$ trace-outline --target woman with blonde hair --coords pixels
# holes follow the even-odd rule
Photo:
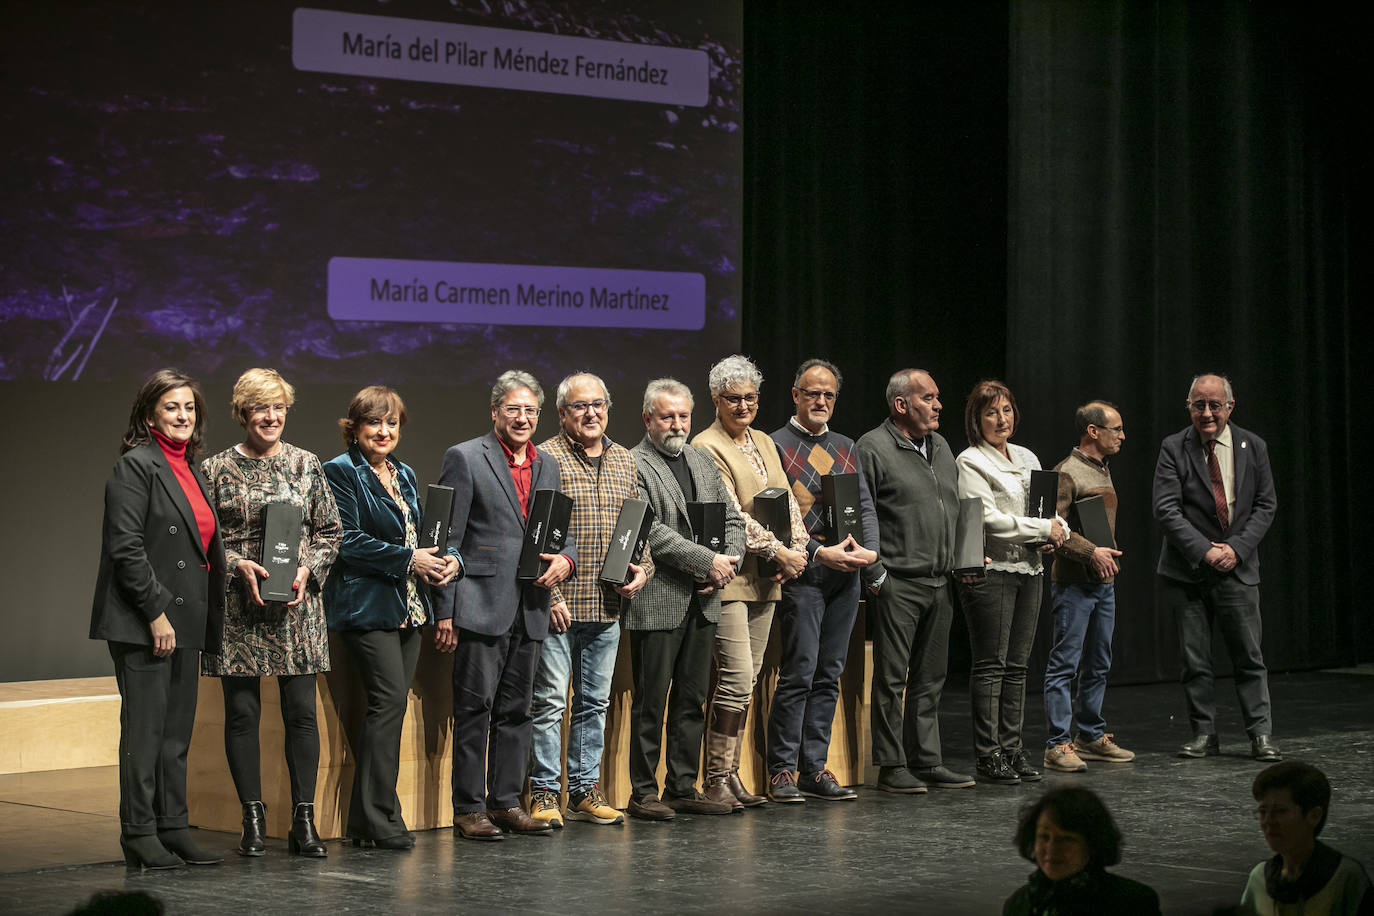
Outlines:
[[[336,556],[342,531],[336,506],[318,457],[281,439],[289,410],[294,402],[294,389],[274,369],[254,368],[243,373],[234,386],[231,402],[232,414],[245,431],[244,441],[205,460],[201,468],[211,486],[213,503],[223,531],[230,575],[220,652],[202,657],[202,674],[220,678],[225,707],[225,747],[230,769],[243,810],[243,832],[237,852],[248,857],[265,853],[265,806],[262,793],[259,730],[261,712],[260,679],[268,675],[277,677],[293,809],[288,842],[289,852],[314,858],[328,855],[314,825],[314,798],[320,748],[316,720],[316,674],[329,670],[328,636],[322,597],[323,585]],[[299,564],[290,587],[295,596],[286,602],[264,600],[259,586],[270,576],[262,557],[265,510],[270,503],[287,503],[301,509],[302,523],[298,549]]]

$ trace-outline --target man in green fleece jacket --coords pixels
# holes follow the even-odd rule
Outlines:
[[[950,576],[955,554],[955,531],[958,514],[958,476],[953,453],[938,430],[941,407],[938,387],[927,371],[906,368],[892,375],[885,392],[890,415],[879,427],[865,434],[857,443],[861,466],[876,508],[879,531],[879,559],[886,576],[869,588],[877,597],[873,626],[873,673],[871,703],[873,761],[880,768],[877,789],[902,794],[925,793],[927,785],[943,788],[972,787],[975,780],[943,766],[938,714],[947,669],[949,632],[953,611]]]

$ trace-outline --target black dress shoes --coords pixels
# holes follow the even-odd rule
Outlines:
[[[879,790],[895,794],[923,794],[928,791],[927,786],[905,766],[882,766],[874,786]]]
[[[1178,751],[1178,756],[1186,758],[1202,758],[1208,756],[1215,756],[1219,754],[1219,742],[1216,735],[1200,734],[1181,746]]]
[[[1282,754],[1272,741],[1270,735],[1259,735],[1251,739],[1251,755],[1253,759],[1263,762],[1277,762],[1282,760]]]

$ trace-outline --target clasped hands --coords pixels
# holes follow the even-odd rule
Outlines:
[[[1222,572],[1228,572],[1235,569],[1238,564],[1238,558],[1230,544],[1216,542],[1212,542],[1212,546],[1204,556],[1204,561],[1213,568]]]

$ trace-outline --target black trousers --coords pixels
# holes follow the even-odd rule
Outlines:
[[[659,794],[656,773],[660,757],[666,704],[668,721],[665,793],[680,796],[693,794],[699,767],[705,720],[705,708],[717,625],[708,621],[694,603],[683,622],[673,630],[629,630],[634,689],[631,710],[632,729],[629,767],[632,790],[635,798]]]
[[[912,766],[926,769],[943,764],[939,724],[939,707],[948,667],[948,639],[953,610],[950,585],[933,586],[889,572],[877,597],[873,633],[873,673],[871,691],[872,762],[879,766]]]
[[[259,730],[261,714],[260,678],[255,676],[225,676],[220,678],[225,708],[225,748],[230,771],[241,803],[262,800]],[[284,727],[284,748],[290,780],[292,803],[313,802],[319,761],[319,742],[316,719],[316,674],[278,675],[281,713]]]
[[[398,778],[401,735],[410,686],[414,678],[424,633],[416,627],[396,630],[340,631],[339,635],[354,659],[362,679],[366,698],[366,707],[353,750],[355,766],[346,835],[360,839],[385,839],[405,834],[406,828],[396,787]]]
[[[775,624],[780,633],[781,655],[778,680],[768,719],[768,768],[770,775],[795,769],[810,775],[825,769],[835,708],[859,601],[859,574],[835,570],[813,562],[800,578],[784,584]]]
[[[1262,627],[1258,587],[1242,584],[1233,573],[1223,574],[1207,573],[1204,582],[1191,584],[1159,576],[1161,600],[1164,606],[1173,608],[1177,619],[1182,670],[1181,677],[1194,734],[1216,734],[1212,637],[1214,625],[1221,632],[1232,664],[1236,691],[1247,733],[1252,738],[1272,733],[1271,709],[1266,667],[1262,653]]]
[[[501,636],[489,636],[460,628],[454,662],[454,701],[452,794],[455,816],[491,809],[518,807],[528,771],[532,740],[531,701],[542,641],[529,638],[523,623],[523,612],[517,612],[511,631]]]
[[[1032,651],[1044,589],[1043,576],[988,569],[984,579],[958,586],[968,627],[972,657],[970,680],[970,695],[975,751],[981,758],[1000,749],[1013,750],[1023,747],[1024,704],[1029,657]]]
[[[131,837],[189,827],[186,784],[187,754],[193,729],[198,690],[199,649],[178,649],[165,659],[155,656],[151,645],[108,642],[121,697],[119,759],[121,834]]]

